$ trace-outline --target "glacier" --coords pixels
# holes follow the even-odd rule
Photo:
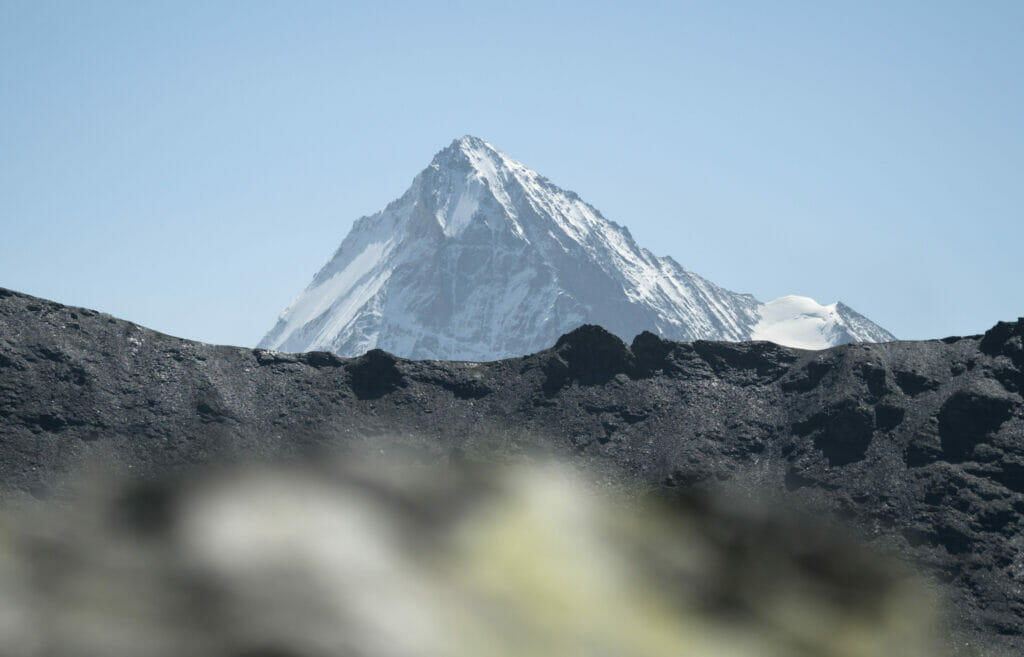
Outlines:
[[[805,297],[790,296],[763,303],[752,296],[726,290],[688,270],[669,257],[659,257],[637,245],[627,228],[605,218],[597,209],[477,137],[464,136],[440,151],[401,197],[376,214],[358,219],[333,256],[286,309],[258,347],[293,352],[321,350],[352,357],[377,347],[406,358],[481,361],[522,355],[552,346],[559,336],[583,324],[599,324],[627,341],[645,330],[672,340],[767,340],[797,348],[820,349],[848,342],[894,341],[894,335],[839,302],[825,306]]]

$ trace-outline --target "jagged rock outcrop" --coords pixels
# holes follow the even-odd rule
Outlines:
[[[99,463],[142,474],[159,473],[220,460],[288,458],[323,449],[399,453],[423,460],[512,458],[538,450],[563,455],[658,489],[705,486],[726,480],[756,496],[779,496],[843,518],[878,545],[925,567],[948,596],[964,654],[971,654],[966,643],[1020,653],[1024,644],[1024,412],[1022,360],[1024,321],[1001,323],[982,336],[915,342],[846,345],[822,351],[798,351],[768,343],[670,342],[642,333],[629,346],[599,327],[584,326],[558,339],[555,347],[524,357],[488,363],[408,361],[377,350],[353,360],[324,353],[293,354],[201,344],[169,337],[108,316],[0,290],[0,486],[6,496],[62,497],[78,468]]]

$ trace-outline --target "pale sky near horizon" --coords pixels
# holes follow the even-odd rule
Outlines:
[[[203,341],[253,346],[335,250],[354,221],[397,198],[436,152],[464,133],[480,136],[629,228],[638,243],[725,287],[766,300],[792,293],[825,303],[841,300],[905,340],[975,333],[1024,313],[1024,2],[1002,2],[545,3],[131,2],[3,1],[0,10],[0,286],[110,313],[167,333]]]

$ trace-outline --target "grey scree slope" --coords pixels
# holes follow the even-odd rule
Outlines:
[[[84,463],[112,463],[139,474],[157,474],[219,460],[277,458],[325,448],[411,453],[424,460],[509,458],[539,448],[584,464],[605,468],[632,483],[663,489],[686,488],[723,480],[754,494],[803,503],[845,519],[875,543],[925,567],[946,592],[961,654],[972,654],[967,644],[1024,654],[1024,399],[1024,320],[998,324],[983,336],[928,341],[846,345],[818,352],[788,349],[769,343],[671,342],[643,333],[628,346],[601,328],[588,325],[558,339],[555,346],[525,357],[482,364],[402,360],[378,349],[351,360],[320,351],[301,355],[203,344],[170,337],[108,316],[0,289],[0,488],[7,497],[64,495],[72,472]]]
[[[375,215],[359,219],[332,258],[288,308],[258,346],[292,352],[322,350],[353,357],[375,347],[409,358],[483,361],[526,354],[548,347],[561,335],[585,323],[599,324],[626,341],[645,330],[670,340],[708,339],[738,341],[754,339],[764,305],[752,296],[723,289],[665,257],[658,257],[638,246],[626,228],[604,218],[598,210],[478,138],[466,136],[439,152],[403,196]],[[843,304],[836,303],[820,338],[823,346],[854,342],[894,341],[894,336]]]

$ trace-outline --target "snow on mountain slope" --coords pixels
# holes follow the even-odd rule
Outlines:
[[[604,218],[596,209],[478,138],[465,136],[438,153],[401,197],[376,214],[359,219],[329,262],[286,310],[258,346],[288,351],[325,350],[352,356],[377,347],[405,357],[428,359],[488,360],[524,354],[551,346],[559,336],[584,323],[597,323],[627,340],[645,329],[669,339],[769,340],[804,348],[820,348],[844,342],[893,340],[893,336],[840,303],[822,307],[809,299],[786,297],[764,305],[751,296],[725,290],[678,265],[672,258],[660,258],[636,244],[627,229]]]
[[[861,334],[851,328],[851,313],[864,320],[841,304],[821,305],[810,298],[790,295],[763,304],[759,310],[760,319],[751,329],[751,340],[764,340],[798,348],[816,350],[847,342],[856,341]],[[868,341],[881,341],[894,338],[887,335],[870,335],[866,336],[878,339]]]

